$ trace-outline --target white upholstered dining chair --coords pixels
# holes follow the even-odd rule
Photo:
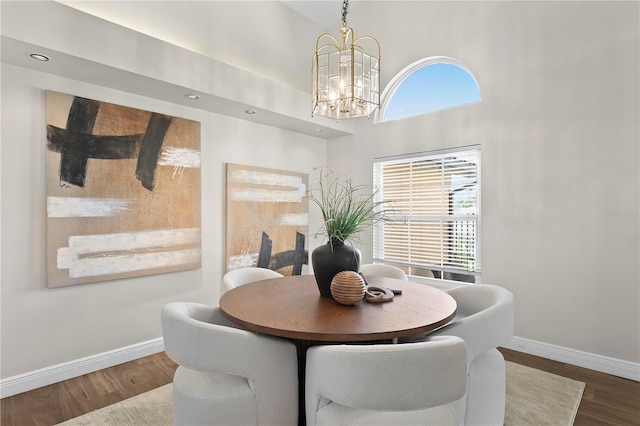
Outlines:
[[[513,336],[514,326],[514,295],[506,289],[495,285],[474,284],[448,290],[448,292],[457,302],[457,311],[453,321],[420,339],[412,339],[412,341],[428,341],[439,336],[454,335],[463,339],[466,343],[468,360],[468,382],[465,424],[474,426],[489,425],[502,425],[504,421],[506,394],[506,365],[503,356],[496,348],[509,342]]]
[[[291,342],[258,334],[237,328],[223,316],[218,308],[196,303],[174,302],[163,306],[161,318],[165,349],[169,357],[179,365],[175,373],[173,383],[174,425],[296,425],[298,421],[298,378],[296,346]]]
[[[268,279],[284,277],[283,275],[275,271],[266,268],[250,267],[237,269],[227,272],[223,277],[221,288],[221,295],[225,293],[231,289],[247,283]]]
[[[397,267],[391,265],[381,264],[364,264],[360,266],[359,272],[363,274],[366,278],[367,275],[380,276],[399,279],[403,280],[407,280],[408,278],[405,272],[401,269]]]
[[[464,342],[458,337],[443,336],[428,342],[408,344],[340,345],[316,346],[308,349],[306,363],[305,404],[306,422],[308,426],[329,425],[461,425],[464,420],[467,362]]]

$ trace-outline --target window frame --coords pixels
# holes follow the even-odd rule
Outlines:
[[[440,240],[440,251],[438,255],[441,260],[439,265],[429,265],[410,262],[408,258],[404,260],[384,258],[384,246],[380,246],[384,241],[384,222],[377,223],[373,230],[373,262],[393,265],[401,268],[410,275],[417,277],[426,278],[421,275],[415,275],[410,272],[412,268],[435,271],[439,271],[439,277],[434,274],[434,279],[468,283],[469,279],[459,279],[465,276],[474,276],[473,283],[480,283],[482,277],[481,256],[481,145],[471,145],[456,148],[377,158],[373,159],[373,181],[376,188],[375,201],[383,201],[384,191],[382,184],[382,173],[381,168],[385,165],[397,164],[412,163],[423,161],[439,161],[444,165],[446,158],[471,154],[476,155],[475,174],[476,179],[474,185],[476,198],[475,203],[476,214],[430,215],[425,215],[418,218],[413,217],[412,222],[422,224],[453,224],[457,222],[474,222],[473,270],[464,270],[459,267],[446,266],[445,259],[452,254],[451,247],[454,236],[450,235],[451,227],[446,230],[442,227],[439,234]],[[446,201],[442,200],[439,204],[441,211],[450,211],[452,196],[459,188],[449,188],[446,192],[445,174],[441,172],[442,182],[440,188],[442,194],[448,194]],[[389,218],[398,221],[405,220],[409,216],[389,214]],[[409,172],[412,178],[413,172]],[[446,237],[450,240],[445,242]],[[426,204],[421,207],[426,208]],[[448,232],[449,236],[445,237]]]
[[[475,76],[465,64],[458,60],[447,56],[435,56],[421,59],[407,66],[401,71],[395,75],[391,81],[387,84],[380,97],[380,107],[374,112],[374,124],[394,121],[396,120],[384,120],[385,115],[391,100],[400,86],[404,83],[405,79],[411,75],[416,71],[427,66],[438,64],[447,64],[456,66],[468,73],[475,83],[481,98],[482,96],[478,82]]]

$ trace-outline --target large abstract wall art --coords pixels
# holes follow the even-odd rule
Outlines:
[[[227,271],[250,266],[272,269],[284,275],[301,275],[303,265],[308,264],[308,253],[305,245],[308,232],[308,201],[306,194],[308,183],[308,175],[294,172],[233,164],[227,164],[226,237],[226,249]]]
[[[55,92],[46,91],[47,152],[46,156],[47,200],[47,287],[58,287],[191,269],[201,268],[200,205],[200,123],[184,119]]]

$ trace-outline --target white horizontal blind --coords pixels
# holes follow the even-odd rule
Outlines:
[[[381,222],[374,228],[374,261],[402,266],[410,274],[425,275],[470,282],[476,282],[481,270],[479,237],[480,211],[479,201],[480,153],[478,147],[467,147],[463,150],[442,152],[402,158],[376,160],[374,164],[374,181],[377,188],[378,201],[389,201],[395,210],[389,217],[390,221]]]

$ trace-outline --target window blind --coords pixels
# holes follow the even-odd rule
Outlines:
[[[467,147],[463,150],[421,154],[412,157],[377,159],[374,163],[374,181],[378,190],[376,194],[377,200],[391,203],[393,211],[389,216],[389,220],[378,223],[374,229],[374,261],[400,266],[412,275],[424,275],[470,282],[476,282],[481,272],[479,234],[480,226],[480,172],[480,152],[478,147]]]

